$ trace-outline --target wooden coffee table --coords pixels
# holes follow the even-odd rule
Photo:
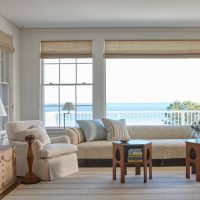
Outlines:
[[[192,168],[192,173],[195,174],[196,172],[196,181],[200,182],[200,141],[196,142],[195,139],[190,139],[186,140],[186,178],[190,178],[190,165]]]
[[[136,175],[139,175],[140,173],[140,167],[143,166],[144,168],[144,183],[148,182],[147,181],[147,168],[149,165],[149,179],[152,179],[152,143],[151,141],[143,140],[129,140],[128,142],[124,143],[120,141],[114,141],[113,144],[113,157],[112,161],[113,171],[113,180],[116,180],[116,167],[119,166],[120,166],[121,172],[121,183],[125,183],[125,176],[127,173],[127,165],[132,165],[136,167]],[[132,150],[133,149],[141,149],[142,153],[142,159],[140,160],[131,160],[131,163],[129,163],[128,156],[128,151]]]

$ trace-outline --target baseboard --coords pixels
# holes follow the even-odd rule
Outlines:
[[[19,185],[19,182],[17,181],[13,184],[2,193],[0,195],[0,199],[4,199],[2,198],[4,197],[13,190]]]
[[[112,159],[79,159],[78,161],[79,167],[112,167]],[[155,166],[185,166],[185,158],[174,158],[172,159],[153,159],[152,161],[152,165]]]

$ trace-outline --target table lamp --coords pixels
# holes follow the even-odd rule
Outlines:
[[[75,108],[72,102],[65,102],[64,107],[63,105],[63,110],[67,110],[69,112],[65,113],[64,114],[64,130],[65,128],[65,116],[66,114],[70,114],[71,109],[72,110],[75,110]]]

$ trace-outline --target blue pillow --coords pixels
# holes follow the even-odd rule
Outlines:
[[[79,126],[83,131],[85,135],[86,140],[87,142],[97,140],[106,140],[107,136],[106,130],[105,129],[102,123],[101,123],[97,120],[77,120],[77,122]]]

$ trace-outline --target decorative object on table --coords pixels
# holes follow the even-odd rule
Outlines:
[[[195,138],[195,139],[197,143],[200,139],[200,119],[196,120],[191,126],[191,127],[193,130],[191,135],[190,138]]]
[[[64,130],[65,128],[65,115],[68,114],[69,115],[71,110],[75,110],[74,104],[71,102],[65,102],[64,107],[63,105],[63,110],[67,110],[69,112],[65,113],[64,114]]]
[[[129,163],[142,162],[143,160],[143,155],[142,148],[132,148],[128,150],[128,154],[127,161]]]
[[[27,174],[22,179],[22,183],[27,184],[32,184],[36,183],[40,181],[40,178],[33,173],[32,170],[32,169],[34,158],[32,150],[32,143],[34,142],[35,138],[35,136],[33,135],[28,135],[30,136],[26,136],[25,139],[28,144],[28,148],[27,159],[29,170]]]

